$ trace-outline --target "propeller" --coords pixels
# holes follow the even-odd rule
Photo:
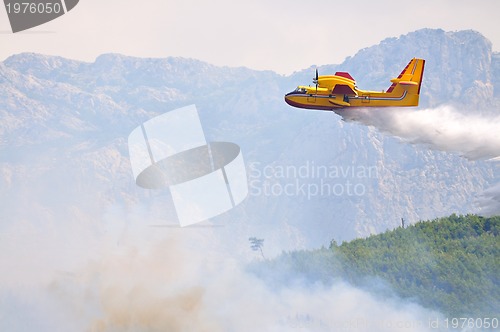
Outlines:
[[[316,89],[316,93],[317,95],[318,87],[318,78],[319,78],[318,74],[318,70],[316,67],[315,74],[315,78],[313,78],[313,83],[315,83]]]

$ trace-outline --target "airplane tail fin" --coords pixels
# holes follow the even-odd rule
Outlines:
[[[413,58],[403,70],[399,76],[391,80],[392,84],[387,91],[387,93],[391,93],[395,89],[399,87],[407,91],[408,95],[414,95],[419,96],[423,75],[425,63],[424,59]],[[418,98],[417,100],[417,106],[418,104]]]

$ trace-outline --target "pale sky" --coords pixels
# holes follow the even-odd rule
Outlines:
[[[62,17],[24,32],[12,34],[4,6],[0,8],[0,61],[15,53],[34,52],[60,56],[92,62],[100,54],[110,52],[142,57],[157,57],[178,56],[197,59],[221,66],[244,66],[255,69],[269,69],[285,75],[315,65],[340,63],[348,56],[353,55],[360,49],[374,45],[388,37],[395,37],[423,28],[441,28],[447,31],[470,29],[477,30],[492,42],[494,51],[500,51],[500,0],[422,0],[418,1],[370,0],[349,1],[319,0],[277,0],[273,1],[257,0],[240,1],[232,0],[213,0],[209,1],[193,0],[146,0],[142,1],[122,0],[81,0],[75,8]]]

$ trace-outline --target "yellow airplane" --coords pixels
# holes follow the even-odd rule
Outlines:
[[[316,77],[312,80],[315,86],[298,86],[297,89],[285,95],[285,100],[289,105],[300,108],[324,110],[330,110],[348,107],[363,107],[418,106],[421,84],[424,70],[425,60],[421,59],[413,58],[408,64],[398,77],[391,80],[392,84],[386,92],[382,92],[362,90],[357,88],[355,80],[346,72],[336,72],[335,75],[319,76],[316,68]]]

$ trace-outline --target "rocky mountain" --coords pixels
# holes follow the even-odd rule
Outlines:
[[[82,223],[89,219],[105,222],[110,214],[140,213],[143,224],[175,224],[175,212],[168,190],[148,191],[135,186],[129,161],[127,137],[134,128],[155,116],[184,105],[196,104],[208,141],[233,141],[241,146],[249,178],[250,195],[243,204],[227,213],[211,220],[214,224],[226,226],[216,234],[237,247],[247,248],[247,237],[256,235],[265,239],[270,253],[293,248],[327,245],[331,239],[346,240],[398,226],[402,217],[411,222],[456,213],[481,212],[476,203],[480,194],[499,180],[500,171],[494,162],[482,160],[472,161],[453,153],[433,150],[424,145],[410,145],[375,128],[345,121],[334,113],[292,109],[283,102],[283,95],[297,85],[310,83],[314,70],[310,68],[285,77],[269,71],[257,71],[246,68],[217,67],[197,60],[180,58],[153,59],[111,54],[100,55],[92,64],[53,56],[25,53],[11,56],[0,65],[0,230],[20,220],[38,225],[68,222]],[[337,69],[350,72],[361,88],[387,89],[390,78],[395,77],[412,57],[421,57],[427,60],[420,108],[430,108],[451,103],[461,112],[483,116],[500,114],[498,103],[500,56],[492,51],[491,43],[475,31],[446,32],[441,30],[424,29],[365,48],[339,65],[326,65],[319,67],[320,74],[332,73]]]

